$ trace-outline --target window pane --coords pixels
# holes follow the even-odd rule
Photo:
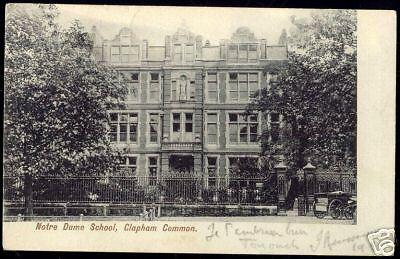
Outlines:
[[[237,141],[238,143],[238,128],[236,124],[230,124],[229,127],[229,138],[230,142],[236,143]]]
[[[257,114],[253,114],[249,116],[249,121],[252,122],[257,122],[258,115]]]
[[[173,131],[176,132],[180,132],[180,123],[173,123]]]
[[[120,142],[126,142],[127,140],[127,124],[125,123],[121,123],[120,126]]]
[[[130,142],[136,142],[137,140],[137,124],[132,124],[134,123],[130,124]]]
[[[158,122],[158,114],[150,114],[150,123],[154,122]]]
[[[239,50],[242,51],[247,51],[248,46],[246,45],[239,45]]]
[[[249,51],[257,51],[257,45],[249,45]]]
[[[187,122],[190,121],[194,120],[193,119],[193,114],[191,113],[185,113],[185,118]]]
[[[239,129],[240,127],[240,134],[247,134],[247,130],[248,130],[247,124],[240,124]]]
[[[149,157],[149,165],[157,165],[157,157]]]
[[[217,158],[215,157],[207,157],[208,161],[208,165],[211,166],[216,166]]]
[[[126,63],[130,62],[129,61],[129,56],[127,55],[122,54],[121,57],[121,62]]]
[[[137,73],[131,73],[130,75],[130,79],[133,81],[138,81],[139,79],[139,74]]]
[[[173,121],[176,122],[180,122],[180,113],[173,113]]]
[[[229,87],[230,91],[238,91],[238,85],[237,81],[233,81],[235,82],[229,82]]]
[[[130,122],[132,122],[137,123],[138,121],[138,115],[134,113],[132,113],[128,116],[130,116]]]
[[[257,128],[258,125],[256,124],[251,124],[250,127],[250,133],[258,134],[257,133],[258,126]]]
[[[110,141],[112,142],[116,142],[117,140],[117,124],[111,124],[110,127]]]
[[[239,75],[239,81],[242,82],[246,82],[247,84],[247,74],[242,73],[240,74]]]
[[[213,135],[217,134],[217,125],[215,124],[208,124],[208,133]]]
[[[206,76],[208,76],[208,81],[212,81],[213,82],[217,81],[217,74],[215,73],[210,73]]]
[[[128,164],[131,165],[136,165],[136,157],[128,157]]]
[[[237,158],[235,157],[230,157],[229,160],[229,166],[231,167],[237,165]]]
[[[256,73],[250,73],[249,76],[249,81],[258,81],[258,74]]]
[[[127,116],[129,115],[125,114],[120,114],[120,121],[126,122],[128,117]]]
[[[159,74],[157,73],[151,73],[151,81],[158,81],[159,77]]]
[[[244,92],[246,92],[246,94],[248,90],[247,87],[247,82],[240,82],[239,85],[239,91]]]
[[[250,142],[257,142],[257,134],[250,134]]]
[[[208,143],[213,144],[213,143],[217,143],[217,135],[213,134],[215,135],[209,134],[208,137]]]
[[[118,114],[116,113],[110,113],[110,120],[113,121],[118,121]]]
[[[215,122],[216,124],[217,120],[217,114],[208,114],[208,115],[207,119],[209,123]]]
[[[230,93],[229,97],[230,95],[230,100],[234,100],[232,101],[238,100],[238,92],[230,92]]]
[[[211,101],[216,101],[218,100],[217,96],[217,92],[215,91],[209,91],[208,95],[208,99]]]
[[[229,114],[229,121],[232,122],[237,122],[238,120],[238,114],[231,114],[233,113]]]
[[[215,82],[208,82],[208,87],[209,91],[216,91],[217,89],[217,83]]]
[[[130,47],[128,46],[121,46],[121,54],[129,54],[130,50]]]
[[[237,80],[238,74],[236,73],[229,73],[229,79],[232,80]]]
[[[239,114],[239,122],[247,122],[246,114]]]
[[[250,94],[250,95],[254,95],[254,93],[255,93],[259,90],[258,87],[258,83],[256,82],[251,82],[250,84],[249,82]]]
[[[247,91],[245,92],[241,91],[239,94],[240,99],[239,97],[239,99],[242,101],[247,101],[249,96],[248,92]]]
[[[120,50],[119,46],[115,46],[117,47],[111,47],[111,53],[112,55],[116,55],[120,54]]]
[[[185,132],[192,132],[193,130],[193,123],[185,123]]]

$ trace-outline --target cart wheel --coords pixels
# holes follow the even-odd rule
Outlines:
[[[353,213],[353,209],[350,207],[346,207],[343,212],[344,217],[347,219],[353,219],[354,215]]]
[[[330,215],[331,215],[333,219],[337,219],[341,216],[342,204],[343,206],[342,201],[341,201],[337,199],[333,199],[329,206],[329,210],[328,210]]]

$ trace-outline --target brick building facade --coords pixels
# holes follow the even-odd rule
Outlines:
[[[195,176],[202,177],[206,186],[223,187],[229,180],[230,171],[240,159],[244,158],[257,160],[261,149],[259,139],[262,128],[279,123],[279,116],[275,114],[266,115],[258,114],[244,116],[246,106],[255,91],[269,86],[274,77],[264,70],[267,65],[273,63],[281,64],[287,60],[287,48],[285,44],[270,46],[265,39],[257,39],[247,27],[238,28],[229,39],[220,41],[219,45],[212,45],[182,26],[175,34],[165,36],[165,44],[161,46],[151,45],[147,40],[141,39],[130,28],[122,28],[112,41],[101,38],[101,33],[94,27],[92,32],[95,44],[94,53],[96,60],[113,65],[127,81],[130,89],[126,110],[110,110],[111,128],[111,140],[127,154],[124,166],[133,174],[157,178],[161,176],[173,175],[178,177]]]

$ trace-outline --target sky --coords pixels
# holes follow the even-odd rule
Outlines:
[[[276,44],[283,29],[289,30],[291,26],[290,20],[290,16],[294,15],[299,18],[309,16],[311,9],[298,9],[234,8],[192,7],[159,7],[143,6],[101,5],[57,5],[60,12],[59,18],[59,23],[63,26],[68,26],[73,20],[78,19],[89,31],[94,24],[105,39],[113,39],[118,33],[120,28],[125,26],[131,27],[136,35],[140,39],[147,39],[151,45],[155,45],[164,44],[164,37],[176,32],[177,28],[185,24],[192,33],[203,36],[203,41],[209,40],[212,45],[218,44],[220,39],[229,39],[234,31],[239,27],[246,26],[254,33],[256,38],[263,39],[267,39],[268,44]]]

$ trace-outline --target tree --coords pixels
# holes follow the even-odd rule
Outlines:
[[[276,155],[283,154],[288,167],[294,172],[300,171],[309,159],[319,167],[330,168],[339,166],[343,169],[344,167],[355,168],[355,160],[349,158],[354,158],[356,153],[356,70],[357,66],[356,51],[356,11],[344,10],[328,10],[313,13],[309,19],[291,19],[293,26],[288,37],[288,64],[282,68],[271,64],[265,68],[265,72],[277,74],[277,79],[270,89],[261,91],[259,99],[255,101],[249,106],[249,110],[256,109],[266,113],[275,112],[283,115],[283,128],[279,131],[280,137],[276,142],[266,141],[275,131],[263,132],[263,147],[264,155],[272,158]]]
[[[8,5],[6,14],[5,39],[5,77],[4,165],[6,174],[24,178],[24,191],[26,211],[28,215],[32,215],[32,183],[40,176],[56,173],[65,175],[94,174],[103,174],[114,170],[118,161],[114,159],[120,153],[113,149],[107,136],[108,130],[108,119],[107,110],[123,106],[123,100],[127,92],[126,84],[121,83],[116,73],[112,68],[96,63],[91,55],[93,46],[90,36],[76,20],[68,29],[62,29],[55,21],[58,14],[55,5]]]

